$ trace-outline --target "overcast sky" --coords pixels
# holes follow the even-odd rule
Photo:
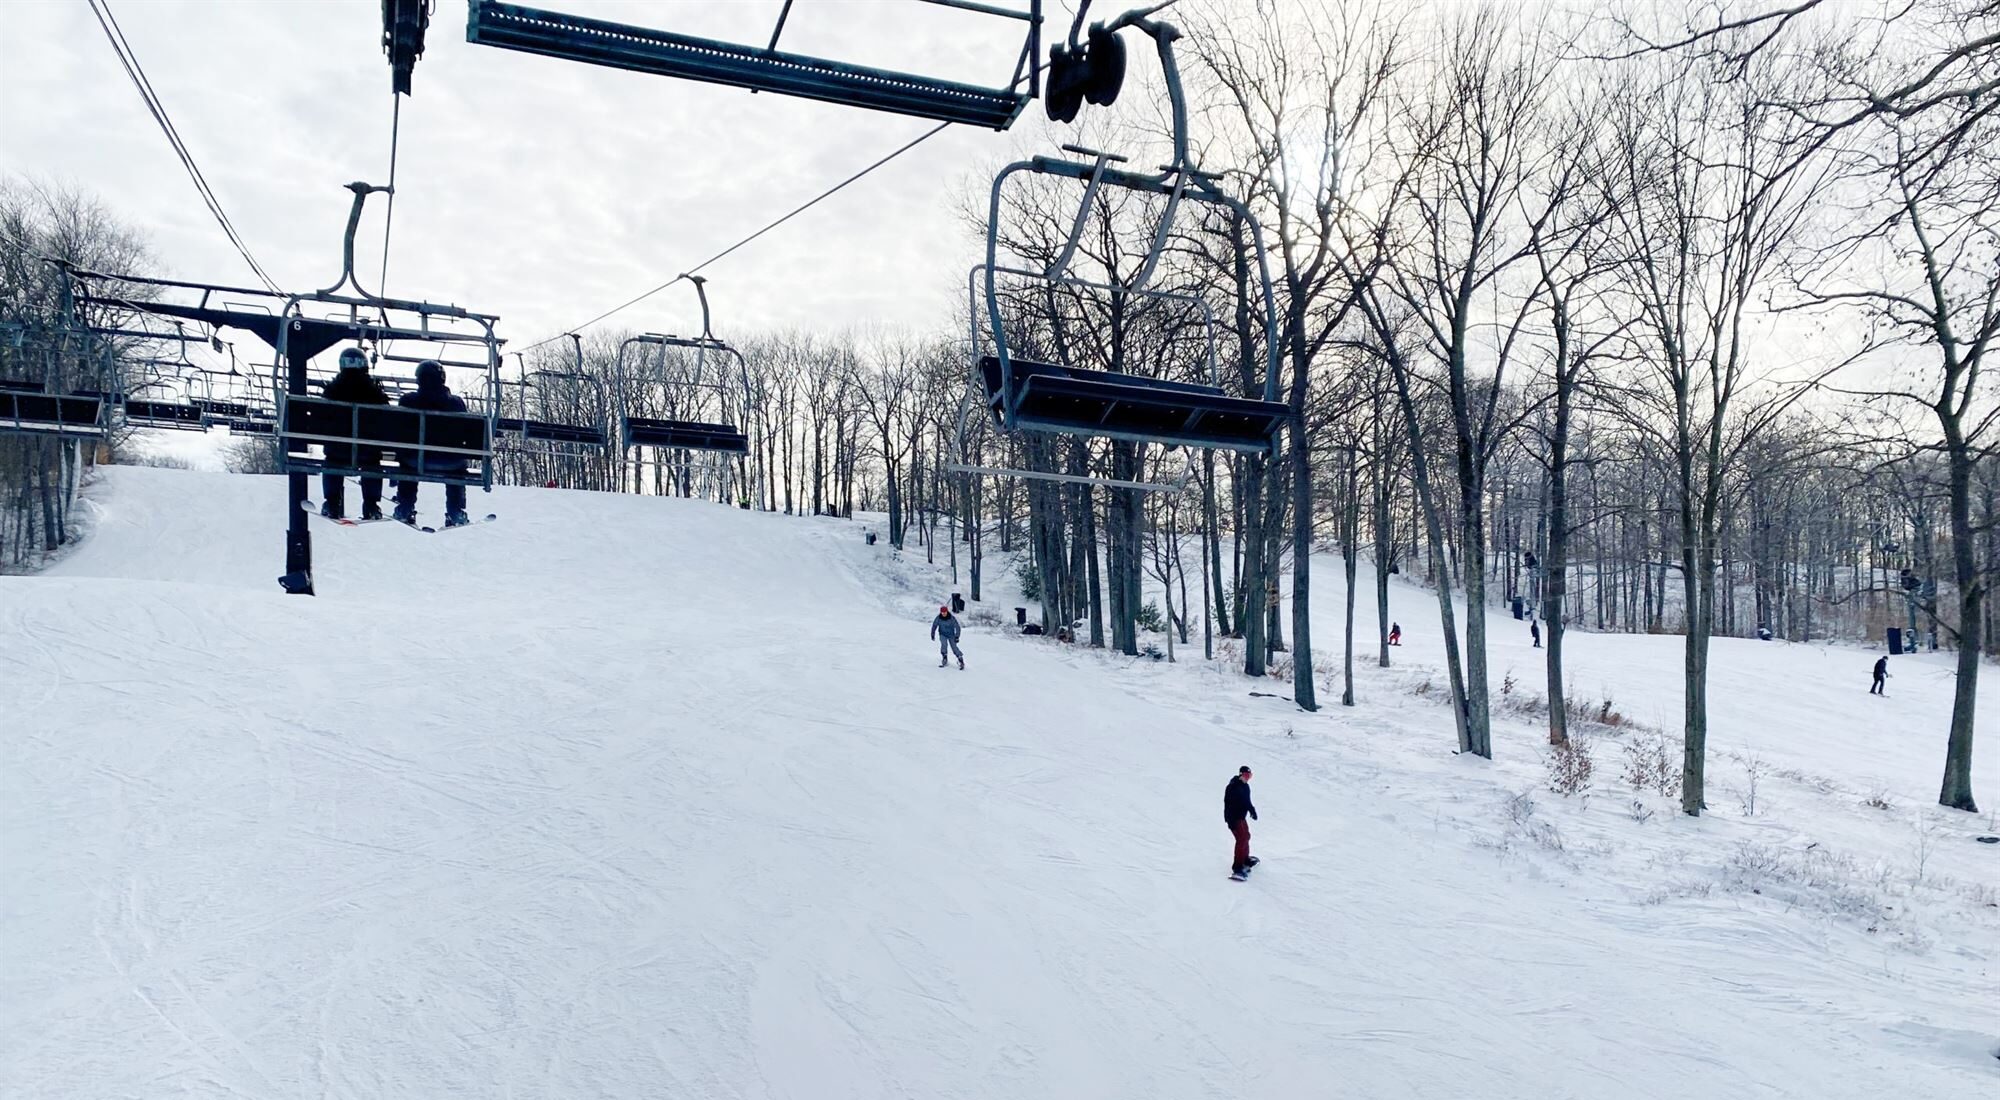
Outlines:
[[[929,128],[928,121],[542,58],[465,42],[465,0],[439,0],[412,96],[404,101],[388,290],[499,314],[513,348],[573,326],[675,275]],[[380,48],[380,0],[107,0],[153,86],[253,255],[288,290],[333,282],[352,180],[386,183],[391,116],[390,73]],[[955,323],[976,245],[958,216],[960,198],[1021,150],[1054,146],[1034,105],[1010,135],[953,127],[708,271],[718,335],[782,325],[822,328],[875,324],[935,329]],[[212,220],[82,0],[8,0],[0,20],[0,169],[86,187],[148,236],[167,274],[253,286],[255,279]],[[991,86],[1010,79],[1024,24],[898,0],[797,0],[781,45],[800,52],[909,69]],[[783,0],[545,0],[548,8],[738,41],[764,42]],[[695,329],[693,293],[680,285],[608,322],[653,330]],[[375,198],[361,236],[359,265],[372,288],[380,254],[382,199]],[[1052,20],[1068,24],[1063,0],[1050,2]]]

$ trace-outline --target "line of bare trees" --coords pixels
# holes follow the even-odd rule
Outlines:
[[[2000,640],[1987,591],[2000,557],[1986,355],[2000,331],[2000,0],[1918,0],[1880,10],[1826,2],[1630,6],[1614,18],[1503,4],[1185,4],[1198,160],[1246,200],[1268,233],[1277,327],[1266,325],[1247,226],[1225,213],[1181,214],[1145,294],[1017,279],[1000,290],[1008,341],[1018,355],[1260,394],[1270,381],[1303,424],[1271,455],[1189,453],[1125,441],[1000,434],[966,394],[976,343],[940,317],[941,335],[778,332],[741,339],[748,373],[706,390],[717,364],[679,348],[618,360],[624,333],[539,348],[520,363],[519,414],[616,431],[622,414],[731,420],[750,436],[749,455],[717,456],[521,443],[502,463],[514,482],[691,496],[801,516],[883,511],[890,544],[964,565],[976,600],[988,551],[1013,560],[1048,633],[1136,654],[1158,593],[1169,646],[1236,636],[1246,675],[1290,675],[1298,705],[1315,708],[1322,674],[1310,615],[1314,550],[1337,554],[1345,590],[1338,670],[1341,703],[1356,703],[1356,650],[1389,664],[1389,575],[1400,572],[1434,589],[1459,750],[1493,753],[1488,647],[1493,607],[1538,616],[1546,628],[1550,742],[1569,738],[1564,657],[1572,629],[1650,631],[1683,636],[1683,809],[1704,810],[1710,637],[1872,638],[1893,624],[1957,650],[1957,681],[1939,802],[1970,811],[1972,732],[1981,660]],[[1146,264],[1162,198],[1106,188],[1090,203],[1069,271],[1113,289]],[[1075,184],[1045,180],[1009,190],[994,228],[1005,263],[1035,271],[1053,263],[1077,215]],[[1164,139],[1143,87],[1087,119],[1077,140],[1146,158]],[[952,468],[964,464],[1045,471],[1070,480],[975,476]],[[1363,557],[1373,563],[1374,637],[1360,625]],[[1168,493],[1084,481],[1092,478],[1177,485]]]

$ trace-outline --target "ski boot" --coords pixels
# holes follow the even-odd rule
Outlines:
[[[468,525],[471,521],[468,512],[463,510],[448,511],[445,524],[446,528],[453,528]]]
[[[384,518],[379,502],[369,502],[364,504],[362,515],[362,520],[368,522],[379,521]]]
[[[338,521],[344,518],[344,510],[331,501],[325,501],[320,508],[320,515],[326,518]]]
[[[1234,869],[1230,875],[1231,880],[1236,881],[1247,881],[1248,877],[1248,868]]]
[[[412,526],[416,526],[416,511],[413,504],[399,504],[394,508],[393,517],[396,521]]]
[[[959,657],[957,661],[959,671],[965,669],[965,663],[963,658]]]

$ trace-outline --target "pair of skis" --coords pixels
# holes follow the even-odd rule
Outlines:
[[[337,518],[323,515],[318,503],[309,500],[301,502],[301,508],[308,513],[334,524],[345,527],[355,527],[377,523],[392,522],[401,522],[389,517],[370,519]],[[402,525],[427,534],[435,534],[445,531],[464,528],[497,521],[497,514],[490,513],[456,528],[448,526],[442,528],[406,523]]]

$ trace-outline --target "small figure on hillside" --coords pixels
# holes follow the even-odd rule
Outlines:
[[[329,400],[369,405],[388,405],[388,395],[370,373],[367,357],[359,348],[350,347],[340,352],[338,373],[323,386],[323,396]],[[380,471],[382,449],[348,444],[327,444],[324,449],[327,467]],[[344,476],[330,473],[322,476],[323,498],[321,514],[334,519],[344,519]],[[382,519],[380,503],[383,492],[382,477],[362,475],[360,479],[364,520]]]
[[[1541,648],[1541,633],[1538,621],[1531,619],[1530,622],[1533,648]]]
[[[426,360],[417,367],[416,376],[418,388],[402,397],[399,403],[402,407],[433,412],[465,413],[467,409],[464,400],[449,390],[442,365],[433,360]],[[430,452],[415,452],[403,457],[403,464],[412,471],[432,476],[466,477],[470,469],[464,456]],[[415,525],[419,481],[401,480],[397,482],[394,518],[406,524]],[[446,527],[458,527],[470,522],[466,502],[466,485],[461,483],[446,484]]]
[[[1392,624],[1388,639],[1388,644],[1392,646],[1400,646],[1401,632],[1400,626],[1397,622]]]
[[[1247,821],[1257,819],[1258,813],[1253,803],[1249,783],[1253,776],[1251,768],[1246,765],[1239,768],[1237,775],[1230,780],[1225,789],[1224,820],[1234,838],[1231,878],[1238,881],[1246,879],[1250,870],[1259,862],[1258,858],[1250,854],[1249,847],[1251,836]]]
[[[940,667],[945,667],[948,663],[948,656],[956,656],[960,670],[965,668],[964,658],[958,644],[962,628],[948,606],[940,606],[938,614],[932,621],[930,632],[933,639],[938,641],[940,649]]]
[[[1760,624],[1756,629],[1756,635],[1759,640],[1765,641],[1769,641],[1773,640],[1773,634],[1768,626]]]
[[[1887,655],[1879,657],[1873,668],[1873,678],[1870,693],[1886,696],[1885,682],[1889,675],[1887,668],[1888,664]]]

